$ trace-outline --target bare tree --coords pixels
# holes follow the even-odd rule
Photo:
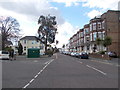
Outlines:
[[[57,18],[54,16],[49,16],[51,15],[45,16],[41,15],[38,20],[38,24],[40,24],[38,31],[39,37],[41,41],[45,44],[45,52],[47,55],[47,43],[51,43],[50,44],[54,43],[55,39],[56,31],[57,31],[56,24],[57,24],[55,20]]]
[[[20,26],[18,22],[15,18],[10,17],[6,17],[2,16],[0,18],[0,29],[2,36],[2,49],[4,50],[7,43],[9,41],[13,40],[14,38],[18,38],[20,34],[19,33],[20,29],[19,28]]]

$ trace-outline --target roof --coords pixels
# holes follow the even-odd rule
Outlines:
[[[26,36],[20,39],[21,40],[37,40],[37,37],[35,36]]]

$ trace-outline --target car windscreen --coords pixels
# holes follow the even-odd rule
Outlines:
[[[10,54],[8,52],[4,51],[2,51],[2,54]]]

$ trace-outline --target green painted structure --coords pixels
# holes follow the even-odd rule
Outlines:
[[[34,48],[30,48],[28,49],[28,53],[27,57],[30,58],[39,58],[40,56],[40,49]]]

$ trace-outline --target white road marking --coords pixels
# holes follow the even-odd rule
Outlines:
[[[95,70],[103,74],[103,75],[107,75],[107,74],[100,70],[88,65],[86,65],[86,66]]]
[[[53,59],[49,61],[43,68],[43,69],[38,72],[34,77],[34,78],[29,81],[29,83],[24,86],[23,89],[26,88],[38,77],[49,64],[53,61],[55,60]]]
[[[48,64],[50,62],[48,61],[43,64]]]
[[[34,80],[33,78],[30,82],[30,83],[34,81]]]
[[[37,75],[33,78],[37,78],[39,76]]]
[[[25,88],[29,86],[29,82],[28,84],[23,87]]]
[[[36,59],[34,62],[38,62]]]

